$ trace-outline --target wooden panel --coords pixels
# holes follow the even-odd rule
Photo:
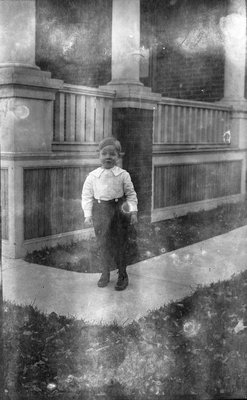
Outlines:
[[[24,169],[24,236],[25,240],[41,237],[45,237],[50,235],[73,231],[82,228],[83,216],[81,205],[81,194],[82,186],[86,176],[94,167],[89,167],[71,167]]]
[[[9,236],[9,213],[8,209],[9,205],[8,198],[9,193],[8,186],[8,169],[6,168],[2,168],[1,171],[1,221],[2,239],[7,240],[8,240]]]
[[[50,222],[49,220],[48,211],[45,207],[46,206],[45,201],[45,192],[47,191],[46,186],[47,182],[46,175],[46,170],[42,171],[38,170],[39,171],[35,171],[35,175],[38,174],[38,177],[36,185],[37,197],[37,203],[36,201],[38,219],[37,224],[38,237],[42,237],[45,236],[45,229],[49,227],[48,226]],[[42,172],[44,172],[44,176],[42,176]],[[45,222],[46,217],[47,214],[47,222],[46,220]],[[45,210],[45,212],[42,211]]]
[[[39,177],[38,170],[33,170],[32,173],[24,170],[24,238],[29,238],[38,237],[38,233],[36,234],[37,229],[38,231],[39,217],[38,213],[39,207],[39,200],[38,193]]]
[[[53,235],[58,233],[62,231],[59,229],[59,225],[62,221],[60,208],[58,205],[59,193],[58,189],[60,185],[58,183],[60,180],[59,172],[63,171],[62,170],[62,169],[58,170],[53,168],[49,170],[50,174],[50,202],[48,206],[50,211],[50,234]],[[56,199],[56,201],[53,200]]]
[[[216,162],[200,164],[184,164],[157,166],[154,169],[154,208],[162,208],[175,205],[182,204],[233,195],[241,192],[241,161],[225,161],[223,162]]]

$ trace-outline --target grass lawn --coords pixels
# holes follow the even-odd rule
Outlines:
[[[228,281],[219,282],[207,287],[199,287],[195,293],[181,301],[169,304],[128,325],[121,327],[116,324],[106,326],[100,325],[89,325],[81,321],[55,314],[45,315],[30,306],[23,307],[4,302],[3,314],[4,354],[5,370],[5,400],[39,400],[43,399],[78,400],[101,399],[105,400],[182,399],[212,399],[247,398],[247,270]]]
[[[5,400],[42,400],[49,399],[68,400],[86,400],[101,399],[105,400],[186,399],[247,399],[247,263],[246,271],[228,281],[219,282],[206,287],[198,287],[194,294],[180,301],[169,304],[126,326],[113,325],[90,325],[81,320],[58,315],[54,313],[46,315],[31,306],[23,307],[4,302],[3,310],[4,360],[5,364],[4,375]],[[136,238],[132,233],[132,246],[129,253],[130,263],[197,242],[247,224],[247,210],[246,203],[234,205],[226,205],[211,211],[197,213],[150,225],[142,222],[138,225]],[[100,265],[95,240],[75,243],[68,246],[58,246],[54,249],[46,249],[28,255],[29,261],[82,272],[98,272]]]
[[[130,265],[138,261],[142,260],[192,244],[229,231],[236,228],[247,224],[247,201],[241,203],[224,205],[212,210],[206,211],[200,211],[196,213],[191,213],[185,216],[152,224],[150,224],[140,221],[137,226],[136,231],[130,229],[130,243],[128,255],[128,264]],[[66,245],[59,245],[53,248],[45,248],[39,251],[35,251],[26,256],[26,261],[38,264],[85,273],[100,272],[100,258],[95,239],[84,240]],[[116,268],[112,264],[111,269]]]

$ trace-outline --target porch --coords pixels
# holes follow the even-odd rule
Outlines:
[[[244,94],[245,66],[245,34],[238,49],[241,60],[238,65],[232,64],[227,55],[236,41],[234,36],[226,44],[224,97],[222,101],[210,102],[164,97],[159,93],[154,93],[140,82],[140,68],[139,57],[133,62],[132,52],[140,48],[140,1],[126,1],[124,9],[120,0],[113,0],[112,21],[112,81],[107,85],[97,88],[65,83],[59,79],[52,79],[50,72],[40,71],[35,64],[35,25],[30,27],[30,21],[35,21],[35,1],[12,1],[16,14],[21,13],[32,33],[31,40],[23,53],[15,53],[11,61],[7,54],[8,42],[3,44],[6,50],[0,66],[2,141],[2,163],[1,168],[2,196],[2,234],[4,255],[14,258],[23,257],[27,251],[92,235],[92,230],[83,228],[83,218],[80,201],[82,184],[89,171],[98,166],[97,143],[106,136],[114,135],[121,141],[123,148],[122,166],[130,172],[138,195],[140,215],[154,222],[201,209],[213,208],[225,202],[237,202],[244,198],[246,193],[246,151],[247,147],[246,124],[247,109]],[[245,2],[230,1],[229,12],[242,18],[245,11]],[[7,2],[1,2],[1,14],[11,21],[6,29],[13,30],[13,8],[10,16]],[[125,33],[132,32],[133,40],[131,49]],[[121,41],[122,47],[120,52],[116,41]],[[246,17],[243,23],[246,30]]]

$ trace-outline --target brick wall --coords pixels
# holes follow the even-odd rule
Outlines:
[[[170,48],[167,48],[164,53],[159,53],[158,51],[152,56],[157,58],[156,63],[156,68],[154,72],[155,76],[153,80],[153,90],[162,94],[162,96],[175,98],[188,99],[202,101],[219,101],[224,95],[224,58],[222,53],[216,53],[214,56],[205,54],[189,56],[185,56],[178,51]]]
[[[119,139],[122,145],[122,149],[125,154],[123,160],[123,168],[127,170],[130,174],[138,196],[139,203],[139,207],[138,207],[140,214],[150,217],[151,208],[152,186],[152,138],[153,116],[153,112],[149,110],[144,110],[132,108],[125,108],[123,109],[113,109],[113,135]]]
[[[108,0],[36,0],[36,64],[43,70],[47,70],[51,72],[53,77],[64,80],[66,83],[83,85],[92,87],[105,84],[111,80],[111,36],[112,2]]]
[[[226,0],[209,1],[201,0],[171,0],[166,2],[159,0],[141,0],[142,8],[141,22],[142,38],[142,45],[150,49],[151,55],[149,76],[142,80],[146,85],[151,86],[154,92],[160,93],[164,96],[177,98],[210,101],[220,100],[223,96],[224,80],[224,49],[222,35],[219,26],[219,21],[226,13]]]

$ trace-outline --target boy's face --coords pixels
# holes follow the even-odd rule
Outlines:
[[[103,168],[108,169],[109,169],[115,166],[119,157],[119,155],[115,147],[116,146],[111,145],[107,145],[109,146],[105,146],[101,151],[100,149],[100,155],[99,157]]]

